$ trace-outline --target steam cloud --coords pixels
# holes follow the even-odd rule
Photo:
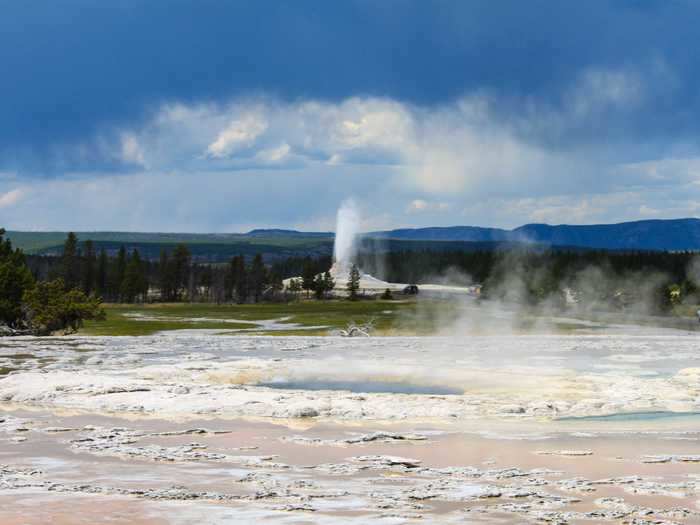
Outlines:
[[[355,257],[357,252],[356,240],[360,224],[360,218],[357,206],[353,199],[347,199],[342,204],[337,213],[337,222],[334,249],[334,259],[340,272],[347,271]]]

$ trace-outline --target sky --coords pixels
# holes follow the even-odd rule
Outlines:
[[[0,227],[25,230],[233,232],[270,227],[333,231],[337,207],[351,197],[361,209],[363,230],[418,226],[473,225],[511,228],[526,223],[583,224],[700,216],[700,105],[699,2],[688,0],[541,1],[443,0],[326,1],[94,0],[0,0]]]

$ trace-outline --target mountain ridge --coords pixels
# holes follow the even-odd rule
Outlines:
[[[366,239],[405,241],[419,241],[422,246],[436,240],[443,244],[455,241],[455,249],[460,249],[459,243],[531,243],[543,245],[613,250],[644,250],[691,251],[700,250],[700,219],[692,218],[676,219],[649,219],[617,223],[581,225],[530,223],[511,229],[470,226],[439,226],[416,228],[402,228],[362,233],[362,237]],[[259,248],[266,251],[274,247],[283,248],[283,253],[318,253],[319,244],[324,244],[323,253],[327,253],[334,236],[333,232],[305,232],[296,230],[267,228],[252,230],[246,233],[176,233],[103,231],[75,232],[81,241],[89,240],[113,244],[140,245],[153,244],[170,246],[178,242],[193,245],[228,246],[226,253],[236,250],[238,245],[247,252]],[[7,237],[18,247],[30,253],[55,253],[61,248],[67,232],[49,232],[7,231]]]
[[[607,224],[573,225],[564,224],[552,225],[541,223],[526,224],[510,230],[498,228],[489,228],[469,226],[435,227],[410,229],[410,228],[370,233],[376,237],[409,240],[500,241],[541,243],[556,246],[562,245],[589,248],[619,250],[627,249],[648,250],[700,250],[700,219],[692,218],[680,219],[650,219]]]

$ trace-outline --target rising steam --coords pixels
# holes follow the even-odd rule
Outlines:
[[[335,241],[334,248],[334,260],[339,271],[347,271],[354,260],[357,252],[356,240],[360,225],[360,215],[356,203],[351,199],[347,199],[341,205],[337,213],[337,220]]]

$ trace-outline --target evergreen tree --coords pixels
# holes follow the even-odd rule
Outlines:
[[[346,288],[350,300],[355,300],[358,298],[358,294],[360,287],[360,274],[357,265],[353,264],[350,272],[349,277]]]
[[[327,295],[331,293],[335,287],[336,283],[331,274],[327,269],[323,276],[323,281],[324,293]]]
[[[116,296],[120,297],[121,286],[123,282],[125,277],[126,269],[128,263],[127,256],[127,252],[125,246],[122,245],[119,250],[117,256],[115,264],[116,276],[115,282],[116,288],[115,287]]]
[[[108,276],[108,258],[104,247],[100,252],[97,264],[96,277],[96,295],[99,297],[103,297],[107,294]]]
[[[294,296],[295,300],[298,300],[298,296],[302,289],[301,282],[298,278],[292,278],[289,282],[287,289],[290,293]]]
[[[87,295],[91,295],[95,288],[96,274],[96,268],[97,260],[92,240],[87,240],[84,244],[84,249],[82,273],[81,279],[82,281],[82,290]]]
[[[302,279],[301,286],[307,293],[308,298],[310,290],[314,290],[316,273],[316,268],[310,257],[305,257],[302,273]]]
[[[27,322],[32,331],[37,335],[49,335],[55,332],[62,331],[69,333],[76,332],[83,324],[84,320],[93,319],[100,320],[105,318],[105,314],[100,305],[100,299],[86,296],[83,292],[77,289],[65,290],[65,283],[60,279],[52,281],[39,283],[35,286],[25,291],[22,301],[26,312]]]
[[[158,282],[160,289],[160,297],[161,301],[169,301],[173,300],[173,291],[174,285],[173,266],[170,261],[167,251],[163,248],[160,253],[159,266],[158,264],[159,277]]]
[[[277,295],[282,291],[284,287],[283,278],[278,272],[274,271],[269,271],[269,284],[270,288],[273,293],[273,297]]]
[[[124,280],[127,262],[126,248],[122,245],[119,250],[113,266],[112,275],[110,286],[113,300],[120,301],[121,299],[121,288]]]
[[[62,257],[62,278],[67,291],[79,287],[81,283],[80,274],[80,262],[78,250],[78,239],[74,232],[70,232],[65,240]]]
[[[315,298],[318,300],[323,299],[325,292],[325,283],[323,275],[319,273],[315,276],[314,283],[314,287],[313,287]]]
[[[231,264],[231,274],[233,295],[236,301],[241,304],[246,302],[249,294],[248,279],[248,275],[246,269],[244,257],[240,255],[233,258]]]
[[[228,272],[226,269],[216,268],[213,274],[212,293],[212,299],[217,303],[215,304],[220,304],[230,298],[230,296],[227,296],[226,283]]]
[[[224,278],[224,298],[228,301],[233,300],[234,292],[235,294],[236,284],[235,280],[236,274],[236,257],[232,257],[228,264],[226,268],[226,274]]]
[[[184,291],[190,288],[190,275],[191,255],[189,250],[185,244],[178,244],[172,254],[174,289],[175,299],[179,300],[183,298]]]
[[[25,292],[33,288],[35,280],[25,262],[24,256],[19,249],[13,250],[12,245],[9,239],[2,240],[6,231],[0,227],[0,324],[5,324],[13,328],[19,328],[23,325],[22,299]]]
[[[145,275],[143,263],[138,250],[134,249],[129,260],[125,270],[125,274],[120,289],[121,300],[124,302],[132,303],[138,300],[140,301],[144,300],[147,293],[147,280]]]
[[[262,258],[261,254],[256,254],[252,262],[250,273],[250,287],[253,297],[254,302],[259,302],[267,284],[267,271]]]

